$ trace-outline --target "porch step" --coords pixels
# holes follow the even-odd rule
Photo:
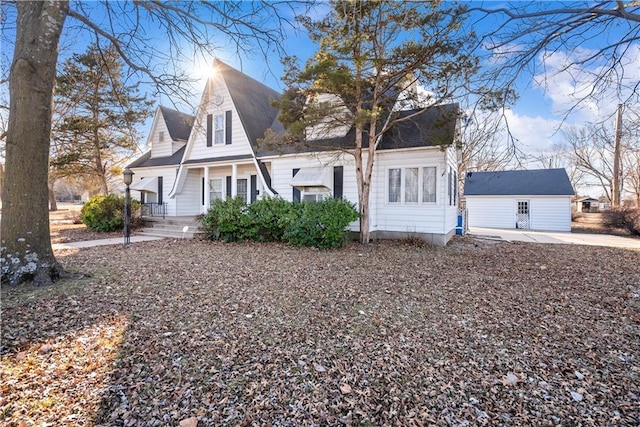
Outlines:
[[[201,228],[201,224],[193,217],[171,217],[169,218],[145,218],[145,222],[147,226],[136,231],[142,235],[179,239],[184,238],[192,238],[200,236],[204,234],[204,230]],[[185,227],[189,227],[186,232],[183,231]]]

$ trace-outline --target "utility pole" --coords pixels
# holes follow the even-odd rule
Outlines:
[[[618,104],[615,125],[614,150],[613,168],[612,187],[612,207],[619,207],[620,205],[621,190],[620,185],[620,151],[622,131],[622,104]]]

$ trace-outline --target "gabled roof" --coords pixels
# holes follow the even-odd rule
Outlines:
[[[195,117],[164,106],[160,106],[159,108],[162,114],[170,136],[172,140],[188,140],[194,121]]]
[[[184,146],[179,149],[171,156],[157,157],[151,158],[151,150],[148,151],[140,157],[135,160],[126,167],[132,168],[147,167],[164,166],[168,166],[173,165],[178,166],[182,159],[186,146]]]
[[[489,172],[468,172],[465,177],[464,196],[484,195],[517,195],[521,196],[532,195],[574,195],[573,187],[564,168],[554,169],[522,170]]]
[[[453,144],[455,139],[459,108],[457,103],[433,106],[428,108],[393,112],[393,120],[407,118],[406,121],[400,121],[384,134],[377,150],[384,150],[449,145]],[[354,147],[356,129],[354,125],[344,136],[319,140],[315,140],[297,147],[288,147],[284,150],[276,151],[262,150],[258,152],[258,156],[264,156],[297,152],[310,152],[346,149]],[[365,128],[363,138],[363,147],[368,147],[368,130]]]
[[[257,139],[263,137],[266,130],[272,126],[278,115],[278,110],[269,103],[271,99],[276,100],[280,98],[280,94],[274,90],[222,62],[216,59],[214,64],[220,72],[224,80],[247,136],[254,150],[257,145]]]

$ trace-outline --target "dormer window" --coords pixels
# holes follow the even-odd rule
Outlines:
[[[164,142],[164,131],[159,131],[158,136],[158,141],[160,142]]]

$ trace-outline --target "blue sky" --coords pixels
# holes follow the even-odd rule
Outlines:
[[[586,38],[580,48],[574,51],[558,50],[546,62],[546,74],[523,74],[518,77],[519,101],[506,111],[505,115],[509,121],[509,125],[524,151],[534,152],[548,148],[553,141],[558,141],[562,139],[558,130],[573,125],[579,126],[604,119],[612,114],[617,102],[614,96],[610,96],[611,102],[596,105],[577,111],[565,118],[564,113],[573,104],[572,95],[579,88],[572,78],[577,70],[571,69],[559,72],[565,61],[579,56],[599,48],[601,43],[617,37],[616,31],[625,31],[625,22],[618,28],[593,38]],[[283,75],[279,57],[275,54],[267,58],[257,51],[254,55],[239,56],[234,49],[224,47],[227,42],[221,37],[220,47],[215,51],[218,58],[279,91],[285,88],[279,78]],[[287,54],[296,55],[303,61],[311,55],[316,49],[302,30],[298,31],[289,30],[283,44]],[[73,29],[74,21],[69,18],[65,35],[62,42],[64,56],[83,51],[91,40],[88,34]],[[201,82],[196,85],[196,92],[201,92],[206,76],[205,68],[212,62],[213,58],[200,58],[196,61],[188,60],[194,56],[187,52],[182,65],[185,71],[192,76],[201,78]],[[629,51],[629,69],[631,79],[640,79],[640,48],[636,46]],[[499,21],[492,18],[474,24],[474,29],[480,33],[491,33]],[[157,95],[156,101],[165,105],[173,105],[166,95]],[[492,8],[508,4],[503,2],[486,1],[481,3]],[[5,31],[2,49],[4,55],[11,51],[11,43],[7,44]],[[157,38],[153,42],[161,51],[166,40]],[[552,2],[537,2],[536,6],[553,7],[558,6]],[[185,112],[189,112],[190,106],[178,104]],[[153,33],[153,25],[149,25],[151,38],[158,35]],[[322,14],[324,8],[320,7],[314,12],[318,15]],[[194,108],[200,96],[196,95],[193,100]],[[86,2],[86,7],[90,8],[97,3]],[[189,46],[183,46],[184,51],[189,51]],[[96,20],[100,20],[100,16],[91,16]],[[579,70],[584,73],[596,70]],[[11,6],[7,9],[11,13]]]

